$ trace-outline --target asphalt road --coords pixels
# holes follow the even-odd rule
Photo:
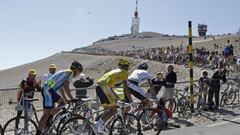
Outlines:
[[[181,129],[168,130],[162,131],[160,135],[240,135],[240,116],[238,116],[232,119],[229,119],[216,122],[207,124],[206,125],[202,125],[191,127],[179,128]]]

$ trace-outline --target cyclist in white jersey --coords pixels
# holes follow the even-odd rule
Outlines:
[[[74,100],[75,100],[71,94],[69,86],[69,84],[72,79],[73,78],[77,77],[83,70],[83,69],[82,65],[78,62],[77,61],[73,61],[71,65],[70,69],[60,71],[56,72],[53,76],[47,79],[44,83],[44,87],[42,90],[43,102],[43,106],[44,110],[42,118],[40,120],[38,129],[36,135],[41,135],[42,129],[46,127],[47,123],[53,116],[58,110],[54,110],[55,106],[54,105],[56,101],[59,105],[61,105],[67,102],[67,100],[66,95],[68,96],[71,101]]]
[[[147,63],[143,62],[144,63],[139,64],[138,69],[134,70],[128,78],[128,88],[131,95],[133,95],[140,100],[141,100],[142,104],[143,105],[140,105],[136,111],[141,110],[146,106],[149,106],[150,104],[150,102],[145,93],[147,93],[139,87],[139,83],[140,84],[146,81],[147,81],[150,87],[150,90],[153,97],[155,97],[155,92],[153,86],[151,82],[151,79],[154,77],[147,71],[148,67]],[[126,102],[129,102],[129,100],[125,95]]]

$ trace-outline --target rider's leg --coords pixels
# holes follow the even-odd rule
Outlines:
[[[36,135],[40,135],[42,130],[44,129],[42,128],[45,128],[47,124],[47,122],[51,114],[50,115],[51,109],[44,109],[43,115],[40,120],[39,122],[39,126],[37,130],[38,130]]]
[[[96,94],[99,98],[101,103],[106,111],[102,113],[100,118],[99,119],[96,123],[95,125],[97,129],[102,125],[104,125],[104,123],[114,115],[117,113],[116,103],[115,99],[116,100],[113,94],[108,90],[107,90],[108,88],[104,89],[100,86],[97,86],[96,89]]]

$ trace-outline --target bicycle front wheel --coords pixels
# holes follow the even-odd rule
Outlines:
[[[227,95],[227,100],[225,101],[226,103],[226,105],[230,105],[233,104],[234,100],[235,102],[236,96],[236,92],[232,91],[230,91]]]
[[[148,110],[144,110],[140,115],[139,120],[141,127],[141,131],[151,131],[155,134],[153,135],[159,135],[162,130],[164,126],[162,117],[162,113],[160,113],[161,111],[160,112],[153,109],[146,109]]]
[[[123,116],[123,118],[119,116],[114,119],[111,126],[110,130],[109,135],[125,135],[129,134],[132,135],[141,134],[141,127],[137,117],[135,115],[127,113],[124,113]]]
[[[80,134],[87,135],[94,135],[95,133],[92,127],[90,122],[84,118],[80,116],[76,117],[74,117],[69,120],[63,124],[63,125],[60,130],[59,134],[62,135],[77,135],[75,134],[80,135]]]
[[[229,105],[233,104],[234,100],[235,102],[236,96],[236,92],[232,91],[231,91],[227,93],[223,93],[223,94],[220,101],[220,106]]]
[[[27,118],[22,116],[20,117],[15,117],[11,119],[7,122],[3,128],[2,133],[2,135],[23,135],[21,134],[35,135],[37,130],[37,125],[32,119],[28,120],[27,125],[27,129],[24,128],[24,120],[29,118]]]

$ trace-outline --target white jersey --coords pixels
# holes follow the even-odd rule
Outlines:
[[[41,87],[45,86],[44,85],[44,82],[49,78],[53,76],[53,74],[49,73],[48,73],[44,74],[44,76],[42,78],[41,83]]]
[[[153,77],[148,71],[140,69],[135,69],[137,70],[134,70],[128,78],[128,80],[130,80],[138,83],[138,84],[142,83],[147,80],[150,79],[154,78]]]
[[[148,71],[140,69],[135,69],[137,70],[134,70],[128,78],[128,80],[133,81],[139,84],[140,84],[149,79],[152,79],[153,77]],[[130,82],[128,83],[128,87],[137,92],[145,97],[145,93],[144,90],[141,89],[141,88],[134,84]]]

